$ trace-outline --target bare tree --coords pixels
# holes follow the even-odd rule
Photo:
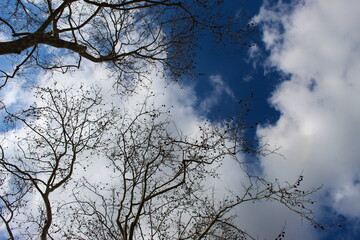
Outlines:
[[[243,229],[233,221],[236,217],[236,208],[247,202],[274,201],[279,202],[316,226],[319,226],[313,219],[312,210],[308,207],[312,202],[309,197],[316,189],[308,191],[298,190],[303,177],[301,175],[295,183],[283,185],[276,181],[272,182],[250,173],[245,163],[239,160],[239,153],[265,153],[263,149],[254,149],[245,138],[245,125],[233,120],[217,125],[207,123],[199,127],[198,135],[184,136],[169,119],[166,111],[159,109],[152,109],[145,103],[136,116],[122,115],[116,122],[110,144],[104,150],[108,161],[106,166],[110,171],[106,182],[98,182],[83,178],[73,190],[74,200],[68,204],[72,208],[63,209],[62,215],[71,217],[70,224],[66,224],[61,235],[71,239],[213,239],[256,239],[250,233]],[[231,189],[219,193],[211,186],[223,177],[217,172],[223,161],[232,161],[234,167],[238,167],[239,171],[244,177],[244,181],[233,185],[242,186],[242,189]],[[279,238],[285,233],[281,231]]]
[[[0,2],[0,55],[7,55],[13,65],[5,67],[1,71],[4,85],[9,79],[19,74],[21,69],[38,67],[65,72],[71,68],[79,68],[82,58],[95,62],[104,63],[118,74],[117,82],[125,86],[136,82],[147,69],[146,65],[161,63],[175,80],[180,75],[188,74],[192,66],[192,58],[194,46],[194,35],[202,34],[206,32],[222,39],[228,38],[237,39],[239,43],[245,35],[252,31],[247,25],[248,19],[237,19],[232,16],[228,19],[220,18],[217,10],[221,8],[221,1],[189,0],[87,0],[48,0],[44,1],[26,0],[5,0]]]
[[[53,225],[54,218],[57,214],[53,207],[54,201],[51,196],[63,190],[73,177],[75,168],[88,163],[85,156],[79,157],[84,151],[93,150],[102,143],[101,138],[111,119],[111,110],[107,111],[102,110],[102,99],[97,90],[80,90],[76,93],[66,90],[52,90],[48,88],[37,88],[38,102],[42,99],[43,103],[17,113],[8,113],[7,122],[18,125],[14,130],[14,137],[7,140],[1,148],[0,170],[2,174],[0,185],[2,185],[1,193],[0,218],[5,225],[10,239],[29,238],[40,235],[40,239],[46,239],[51,236],[49,230],[55,231],[59,226]],[[40,205],[34,203],[34,199],[38,199],[43,203]],[[39,210],[32,209],[38,205]]]
[[[111,105],[103,105],[100,91],[81,89],[77,92],[73,89],[57,90],[37,87],[38,104],[14,113],[2,106],[8,115],[7,124],[13,128],[14,134],[6,134],[0,146],[0,218],[10,239],[25,238],[60,239],[255,239],[251,234],[235,223],[237,208],[247,202],[276,201],[318,226],[308,205],[312,203],[309,197],[316,189],[305,191],[299,189],[302,176],[293,184],[269,181],[251,172],[247,164],[241,161],[240,154],[266,154],[262,148],[256,150],[246,138],[247,125],[243,124],[242,117],[217,123],[206,122],[192,135],[184,135],[176,126],[165,108],[154,108],[148,98],[135,114],[113,109]],[[251,30],[246,22],[221,20],[212,13],[222,1],[185,0],[4,0],[0,4],[0,58],[8,60],[1,71],[1,87],[18,74],[36,74],[36,69],[57,70],[64,72],[80,67],[82,59],[103,64],[117,74],[116,82],[128,89],[134,89],[137,83],[145,79],[150,68],[160,63],[165,70],[160,73],[175,78],[191,71],[195,35],[207,32],[221,40],[228,37],[240,40]],[[231,161],[244,177],[244,182],[238,183],[241,189],[231,189],[220,193],[213,186],[221,177],[218,171],[224,161]],[[107,175],[95,178],[85,171],[94,166],[94,153],[102,163],[96,166]]]
[[[309,207],[312,202],[309,197],[316,189],[305,191],[299,189],[302,176],[293,184],[267,180],[251,173],[246,164],[238,158],[240,153],[266,154],[265,150],[253,147],[251,141],[246,140],[246,132],[249,126],[242,123],[242,117],[217,123],[204,122],[196,133],[185,137],[173,122],[166,107],[154,108],[149,98],[133,113],[118,109],[109,108],[105,111],[101,102],[102,98],[98,91],[79,89],[78,92],[45,88],[38,88],[37,94],[46,104],[31,107],[18,113],[9,113],[8,121],[18,124],[12,148],[8,138],[1,150],[0,168],[1,172],[0,216],[10,239],[25,238],[57,239],[61,238],[68,239],[256,239],[252,235],[236,223],[236,208],[247,202],[276,201],[318,226]],[[244,180],[235,185],[243,187],[219,192],[213,185],[218,183],[222,175],[217,171],[225,161],[231,161],[233,166],[238,168]],[[96,169],[86,173],[95,163]],[[101,172],[105,175],[100,177],[93,177]],[[89,149],[93,154],[84,154]]]
[[[30,191],[30,186],[26,182],[20,181],[12,177],[8,172],[1,168],[0,171],[1,175],[0,180],[0,186],[3,190],[5,188],[10,188],[12,190],[2,191],[0,197],[0,217],[1,221],[4,225],[9,238],[9,239],[14,240],[15,238],[13,233],[13,229],[11,223],[19,212],[28,202],[24,196]],[[3,162],[4,157],[4,153],[2,147],[0,146],[2,154],[1,158]],[[7,183],[4,182],[7,181]]]

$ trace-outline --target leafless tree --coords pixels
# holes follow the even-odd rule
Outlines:
[[[116,122],[110,144],[104,149],[108,161],[106,166],[109,170],[108,181],[96,182],[83,178],[73,190],[74,200],[68,204],[71,208],[64,206],[63,213],[70,220],[63,229],[62,235],[70,239],[208,239],[255,239],[255,237],[235,223],[236,215],[236,208],[248,202],[276,201],[318,226],[313,219],[312,210],[308,207],[312,202],[309,197],[316,189],[308,191],[299,190],[302,176],[293,184],[282,185],[276,180],[272,182],[250,173],[246,164],[238,159],[240,153],[264,153],[264,149],[254,149],[245,138],[245,126],[237,121],[231,120],[218,125],[207,123],[200,127],[197,135],[185,137],[167,117],[167,112],[160,109],[149,109],[145,103],[136,116],[122,115]],[[225,161],[232,161],[234,167],[238,167],[239,171],[244,177],[244,181],[233,185],[242,186],[242,189],[230,189],[219,194],[212,186],[221,176],[217,171]],[[281,231],[279,238],[285,234]]]
[[[82,58],[95,62],[102,63],[114,70],[118,76],[117,82],[124,86],[128,86],[137,82],[140,76],[146,71],[149,64],[161,63],[175,80],[180,75],[188,74],[192,66],[192,58],[194,46],[194,35],[209,33],[222,40],[226,38],[237,39],[240,43],[245,35],[252,31],[247,24],[248,19],[237,19],[232,16],[228,19],[219,17],[221,1],[189,0],[48,0],[5,0],[0,2],[0,55],[6,55],[9,62],[1,71],[3,80],[2,85],[25,69],[33,69],[37,67],[65,72],[72,68],[79,68]]]
[[[302,176],[294,183],[281,183],[277,180],[269,181],[251,172],[246,164],[239,158],[240,154],[266,154],[263,149],[254,148],[246,138],[246,132],[249,126],[243,123],[241,117],[217,123],[204,123],[193,135],[184,135],[171,120],[167,107],[154,108],[148,98],[135,113],[112,109],[111,105],[104,105],[100,91],[79,88],[78,93],[73,89],[58,90],[37,87],[38,104],[15,113],[1,105],[8,115],[6,123],[14,129],[5,134],[0,146],[0,218],[10,239],[60,239],[256,239],[235,222],[237,208],[247,202],[277,201],[317,226],[309,206],[312,202],[309,196],[317,189],[299,190]],[[116,82],[128,89],[133,89],[138,82],[146,78],[148,70],[160,63],[165,70],[160,72],[175,79],[191,71],[195,36],[207,32],[221,40],[228,37],[239,41],[252,29],[245,22],[221,20],[213,11],[220,8],[221,1],[189,0],[4,0],[0,2],[0,59],[9,61],[2,66],[0,88],[17,75],[23,73],[29,77],[39,69],[66,71],[79,68],[82,59],[103,64],[117,74]],[[229,189],[220,193],[213,186],[221,177],[219,170],[224,161],[231,161],[244,177],[244,182],[239,182],[240,189]],[[104,161],[98,167],[107,174],[101,178],[89,177],[87,170],[94,166],[94,154],[99,155],[98,161]]]
[[[316,226],[320,226],[313,220],[310,195],[317,189],[304,191],[299,188],[302,176],[294,183],[281,184],[278,180],[270,181],[251,173],[246,162],[242,161],[239,154],[266,154],[265,149],[253,147],[251,141],[246,140],[246,132],[249,126],[243,123],[242,114],[237,118],[217,123],[204,122],[195,133],[187,136],[182,133],[171,120],[170,110],[165,107],[155,108],[151,101],[151,96],[141,105],[132,112],[103,105],[100,91],[81,89],[76,92],[72,90],[53,90],[49,88],[37,88],[37,95],[42,101],[26,110],[15,113],[8,112],[8,124],[14,124],[14,137],[8,136],[1,148],[0,170],[2,174],[0,180],[0,216],[10,239],[22,238],[27,239],[124,239],[257,239],[236,223],[236,209],[248,202],[274,201],[280,203]],[[223,190],[213,187],[220,182],[222,176],[218,171],[225,161],[230,161],[233,167],[237,167],[244,180],[234,185],[241,187]],[[95,176],[101,173],[105,176]],[[279,238],[285,233],[281,232]]]
[[[1,221],[4,225],[9,238],[9,239],[14,240],[14,236],[13,231],[11,224],[20,209],[22,209],[27,203],[26,198],[25,200],[25,195],[29,192],[30,188],[28,184],[22,181],[18,181],[14,178],[11,178],[10,174],[3,170],[5,169],[0,169],[1,176],[0,179],[0,187],[3,188],[7,187],[12,189],[7,191],[2,191],[0,198],[0,217]],[[1,156],[2,162],[4,158],[4,153],[2,147],[0,146],[2,154]],[[5,185],[5,181],[9,181],[6,183]]]
[[[88,150],[92,150],[102,143],[101,138],[111,119],[111,110],[107,111],[102,110],[102,99],[97,90],[80,90],[75,93],[64,90],[52,90],[48,88],[37,88],[38,101],[42,99],[40,103],[18,113],[12,113],[8,111],[7,124],[14,124],[13,137],[5,137],[1,149],[0,170],[2,174],[0,181],[2,187],[0,197],[1,202],[0,209],[0,218],[5,225],[10,239],[29,238],[40,235],[41,240],[50,237],[49,230],[56,231],[57,227],[53,225],[56,214],[53,207],[53,200],[51,196],[55,193],[59,193],[69,182],[73,177],[75,168],[87,163],[85,157],[78,156]],[[40,199],[41,205],[34,203],[34,199]],[[38,205],[38,210],[33,209]]]

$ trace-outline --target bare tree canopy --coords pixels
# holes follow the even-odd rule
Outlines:
[[[27,222],[43,222],[36,217],[45,218],[45,223],[39,225],[41,229],[41,238],[46,239],[53,217],[53,210],[50,195],[69,182],[77,165],[85,160],[78,159],[78,155],[85,150],[90,150],[101,144],[101,137],[105,132],[109,121],[110,113],[100,110],[101,104],[101,96],[94,90],[82,91],[74,95],[69,96],[66,89],[58,91],[45,88],[38,88],[36,93],[39,98],[46,99],[46,104],[34,106],[15,114],[9,113],[7,121],[21,123],[26,129],[22,136],[16,136],[14,154],[7,159],[3,153],[1,163],[1,169],[9,178],[5,179],[13,183],[5,184],[8,188],[6,193],[1,195],[2,200],[9,212],[3,210],[1,204],[1,217],[8,228],[13,216],[20,206],[24,206],[25,201],[24,194],[34,191],[43,199],[43,216],[30,213],[26,215]],[[9,237],[14,236],[9,231]]]
[[[3,81],[2,86],[9,79],[20,73],[21,69],[38,67],[66,72],[71,68],[79,68],[82,58],[95,62],[103,63],[107,66],[115,69],[118,76],[117,82],[136,81],[149,64],[161,63],[174,79],[189,72],[193,66],[192,59],[194,52],[194,36],[204,34],[210,34],[223,41],[227,38],[237,39],[237,43],[251,30],[247,24],[248,19],[231,17],[227,18],[216,15],[216,10],[221,8],[221,1],[189,0],[96,0],[5,0],[0,2],[0,55],[9,55],[11,66],[1,70]]]
[[[37,96],[39,104],[17,113],[8,113],[8,121],[20,124],[21,128],[14,129],[13,137],[5,142],[1,148],[0,171],[1,169],[0,216],[10,239],[22,238],[27,239],[119,239],[257,239],[236,223],[236,209],[249,202],[273,201],[280,203],[316,226],[320,226],[313,220],[310,195],[317,189],[301,190],[302,175],[293,183],[281,183],[277,180],[269,181],[249,171],[247,165],[241,158],[241,153],[266,154],[264,149],[256,148],[245,138],[248,125],[244,124],[241,116],[234,120],[226,120],[216,124],[205,122],[199,126],[196,134],[184,135],[171,119],[166,106],[155,108],[150,96],[133,112],[104,105],[101,94],[93,89],[81,88],[81,90],[37,88]],[[235,188],[220,191],[212,186],[221,183],[222,176],[218,170],[223,163],[230,161],[242,177],[242,181],[234,184]],[[285,233],[281,232],[279,238]]]
[[[0,60],[5,61],[0,70],[0,90],[6,93],[8,80],[17,76],[30,80],[29,95],[26,104],[14,104],[6,99],[0,99],[0,117],[7,129],[0,132],[0,238],[6,234],[7,239],[124,239],[256,239],[256,233],[251,232],[238,222],[238,209],[247,203],[274,202],[290,210],[316,227],[321,227],[314,219],[311,196],[317,189],[299,189],[303,179],[301,175],[293,182],[283,182],[277,179],[267,179],[252,169],[243,158],[244,154],[264,155],[273,152],[247,138],[247,131],[254,126],[243,121],[249,109],[246,101],[238,116],[216,122],[200,119],[186,135],[173,119],[168,105],[155,105],[156,95],[145,82],[142,95],[127,105],[122,97],[132,97],[137,94],[121,94],[100,80],[96,86],[83,79],[87,84],[72,85],[76,79],[63,84],[45,74],[41,78],[38,70],[48,70],[55,75],[79,68],[82,63],[100,63],[116,83],[128,90],[137,89],[137,84],[158,74],[174,79],[191,74],[196,38],[209,33],[216,41],[241,40],[253,30],[247,19],[232,17],[228,18],[218,15],[222,1],[193,0],[2,0],[0,4]],[[241,179],[227,185],[221,181],[225,174],[220,171],[225,163],[230,163]],[[284,229],[279,229],[278,240],[284,236]]]

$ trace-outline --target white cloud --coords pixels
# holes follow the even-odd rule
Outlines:
[[[309,187],[324,184],[324,190],[318,194],[321,204],[326,204],[345,216],[360,217],[360,211],[354,211],[358,206],[360,191],[359,185],[356,180],[360,171],[360,149],[357,145],[360,141],[360,80],[360,33],[357,29],[360,21],[360,2],[356,0],[343,1],[339,0],[307,0],[289,5],[279,2],[276,6],[265,5],[255,19],[263,24],[263,40],[270,53],[268,64],[286,74],[285,81],[279,85],[269,101],[281,114],[280,119],[273,125],[260,127],[257,131],[258,136],[266,136],[265,141],[282,146],[280,151],[287,159],[271,156],[262,160],[262,165],[267,177],[292,180],[303,171],[305,178],[305,184]],[[330,191],[330,198],[320,198],[326,191]]]
[[[24,88],[24,81],[10,81],[1,89],[0,94],[0,100],[4,105],[8,107],[23,106],[27,105],[32,102],[32,93],[29,88]]]
[[[149,100],[154,102],[155,107],[165,105],[171,112],[172,120],[174,120],[176,127],[186,135],[195,134],[199,132],[198,126],[205,122],[205,118],[199,114],[194,107],[198,101],[194,89],[190,86],[181,86],[177,84],[169,84],[166,79],[159,77],[156,73],[160,69],[154,69],[147,77],[152,80],[152,83],[148,82],[150,89],[139,87],[135,93],[128,96],[121,96],[116,94],[113,79],[109,79],[110,73],[104,68],[85,60],[82,65],[81,69],[67,74],[57,72],[49,74],[40,74],[37,84],[41,87],[49,87],[59,89],[72,87],[70,91],[77,91],[83,84],[85,87],[94,86],[100,89],[105,102],[110,103],[125,110],[128,115],[136,115],[138,110],[137,104],[142,104],[151,91],[157,96]],[[4,102],[13,108],[24,108],[35,100],[33,89],[24,89],[21,84],[17,84],[13,83],[6,86],[2,91]],[[101,181],[104,182],[112,180],[108,171],[104,166],[105,161],[104,156],[93,155],[89,158],[94,162],[85,172],[79,167],[76,172],[75,179],[79,177],[86,176],[93,182]],[[5,132],[1,132],[0,137],[2,141],[2,145],[6,150],[6,155],[12,155],[13,146],[17,139],[25,134],[26,130],[19,128],[16,132],[12,131]],[[66,192],[55,192],[51,197],[58,200],[70,197]],[[32,198],[31,202],[32,208],[36,210],[36,205],[41,204],[40,196]],[[0,226],[0,234],[4,230],[4,226]]]
[[[136,114],[136,103],[142,103],[147,95],[148,90],[144,88],[137,89],[137,93],[127,97],[121,97],[115,94],[112,79],[108,79],[109,73],[103,68],[99,67],[91,62],[85,61],[81,68],[77,71],[66,74],[57,73],[40,75],[38,84],[43,87],[67,88],[71,86],[74,91],[80,88],[82,84],[89,86],[95,85],[102,89],[105,102],[110,102],[119,107],[125,107],[129,110],[128,114]],[[192,86],[182,86],[175,84],[169,84],[163,79],[156,76],[156,69],[148,78],[153,80],[150,91],[156,94],[154,101],[157,106],[165,105],[171,107],[171,114],[178,128],[186,135],[199,133],[198,125],[202,125],[206,119],[196,108],[196,104],[199,102]],[[277,236],[284,222],[281,222],[277,228],[271,229],[268,225],[272,218],[263,217],[259,218],[252,213],[257,209],[262,209],[262,213],[269,211],[268,204],[257,205],[249,204],[239,209],[239,213],[248,216],[245,218],[241,218],[241,224],[251,231],[252,234],[256,234],[261,226],[264,236]],[[214,182],[208,181],[207,184],[215,184],[217,196],[226,193],[225,186],[234,187],[234,191],[242,191],[241,184],[248,184],[246,176],[239,171],[239,167],[234,165],[230,159],[226,159],[223,166],[219,170],[221,175],[223,175],[222,182]],[[104,160],[101,156],[93,155],[89,158],[93,163],[85,172],[80,168],[76,169],[76,174],[74,178],[86,176],[93,182],[99,182],[114,181],[108,173],[108,169],[104,168]],[[219,75],[211,76],[210,80],[214,88],[214,95],[208,97],[214,97],[216,101],[224,93],[232,97],[233,93],[224,83]],[[23,100],[27,100],[26,96],[31,96],[33,92],[26,92],[18,85],[16,92],[16,96],[10,103],[14,106],[24,107]],[[56,192],[51,196],[60,202],[63,199],[69,200],[69,195],[65,191],[60,193]],[[15,139],[26,132],[19,130],[16,133],[12,132],[5,133],[7,140]],[[32,207],[42,203],[39,197],[36,197],[31,200]],[[71,190],[71,183],[67,188]],[[35,213],[37,207],[33,207]],[[281,219],[281,215],[276,217]]]

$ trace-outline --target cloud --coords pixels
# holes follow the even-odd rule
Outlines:
[[[70,92],[74,92],[83,87],[85,89],[90,86],[94,86],[101,91],[105,103],[109,103],[121,109],[131,116],[137,115],[139,109],[138,104],[142,105],[148,95],[152,93],[156,96],[151,98],[148,103],[150,105],[153,100],[155,107],[157,107],[165,105],[169,110],[176,126],[176,130],[180,130],[185,135],[193,135],[199,132],[198,126],[204,124],[205,118],[195,108],[198,101],[194,90],[192,86],[181,86],[178,84],[169,84],[166,79],[157,76],[158,69],[149,69],[148,79],[153,81],[148,83],[150,88],[141,87],[137,88],[136,92],[127,96],[123,96],[117,95],[113,83],[113,79],[109,78],[111,74],[104,68],[95,64],[85,60],[79,70],[66,74],[56,72],[48,74],[39,74],[36,84],[41,87],[49,87],[59,89],[72,89],[66,92],[70,96]],[[34,90],[30,88],[25,88],[20,84],[9,84],[1,91],[2,97],[7,105],[13,109],[23,109],[35,101],[40,105],[42,100],[29,97],[34,95]],[[80,167],[76,169],[76,173],[73,177],[75,182],[76,179],[84,176],[92,182],[109,182],[114,181],[109,173],[109,170],[104,167],[105,157],[103,156],[86,152],[78,159],[84,159],[84,157],[89,157],[89,161],[93,162],[86,172]],[[19,126],[16,131],[11,131],[14,129],[3,129],[0,133],[0,138],[8,156],[14,154],[12,150],[16,149],[16,139],[26,135],[26,129]],[[39,196],[33,194],[29,204],[34,210],[34,216],[37,215],[36,210],[38,205],[42,203]],[[61,199],[69,201],[69,195],[65,190],[62,192],[54,192],[52,197],[61,203]],[[0,237],[4,230],[4,226],[0,226]],[[71,189],[72,183],[67,186],[67,189]],[[54,202],[54,209],[58,206]],[[34,226],[29,223],[30,229]],[[41,120],[37,120],[40,125]],[[3,186],[3,190],[7,189]]]
[[[318,0],[305,0],[286,4],[281,1],[273,5],[266,2],[254,20],[263,24],[263,39],[265,46],[270,52],[266,65],[283,73],[284,80],[273,93],[268,102],[281,113],[280,119],[273,125],[258,127],[257,136],[265,136],[264,141],[282,146],[280,151],[287,159],[274,156],[266,157],[261,163],[266,175],[271,178],[277,178],[290,180],[295,178],[303,171],[307,187],[324,185],[323,190],[317,195],[320,205],[332,207],[336,212],[345,216],[359,218],[360,211],[356,211],[360,194],[359,180],[360,164],[359,158],[360,152],[358,145],[360,141],[360,80],[360,33],[357,29],[360,21],[360,2],[356,0],[343,1],[339,0],[322,1]],[[331,197],[325,197],[326,192]]]
[[[108,77],[110,73],[105,69],[85,60],[80,70],[65,75],[58,72],[50,74],[39,74],[37,83],[40,87],[54,87],[58,89],[67,88],[71,87],[72,91],[77,91],[82,85],[87,86],[97,86],[96,88],[101,90],[105,102],[109,103],[126,110],[129,115],[136,114],[138,109],[137,104],[141,104],[148,95],[149,91],[157,95],[153,99],[156,106],[166,105],[170,109],[172,117],[178,129],[182,131],[185,135],[196,135],[199,131],[198,125],[203,125],[206,119],[197,108],[199,101],[192,86],[182,86],[175,84],[168,84],[165,79],[160,78],[156,75],[157,69],[150,71],[148,78],[153,80],[150,89],[140,88],[134,94],[122,97],[116,94],[112,79]],[[239,166],[234,164],[233,160],[225,158],[223,166],[218,170],[221,176],[221,181],[206,181],[206,184],[214,184],[216,188],[216,195],[220,198],[224,197],[228,186],[236,191],[242,191],[242,184],[248,184],[248,180],[246,175],[239,171]],[[89,157],[88,161],[92,163],[86,172],[81,167],[77,168],[73,181],[84,176],[92,182],[110,182],[115,181],[109,173],[110,170],[104,167],[104,156],[87,152],[82,155],[78,159],[84,159],[84,157]],[[250,233],[257,233],[259,226],[264,227],[263,231],[267,236],[270,229],[267,225],[268,221],[272,221],[272,219],[264,217],[259,219],[252,213],[257,209],[263,209],[263,213],[271,209],[267,204],[255,205],[249,204],[239,209],[239,213],[246,215],[239,223],[247,229],[254,230]],[[224,93],[233,98],[233,92],[225,85],[220,75],[214,75],[209,79],[213,87],[213,94],[208,98],[215,98],[214,102],[208,103],[210,107],[217,102]],[[15,92],[17,97],[8,102],[15,108],[23,108],[28,96],[32,96],[33,94],[30,89],[25,90],[18,85]],[[1,133],[1,137],[6,137],[6,145],[9,155],[13,143],[20,137],[25,135],[26,131],[18,128],[16,132],[10,131]],[[65,189],[61,192],[54,192],[52,198],[57,200],[60,205],[72,198]],[[34,216],[36,216],[36,206],[41,205],[41,199],[35,193],[28,206],[32,206]],[[273,230],[275,238],[281,229],[283,221],[280,226]],[[72,189],[72,182],[67,187],[67,189]],[[54,203],[54,210],[58,207],[57,203]],[[68,219],[64,219],[64,225],[68,223]],[[5,230],[0,228],[0,234]],[[25,226],[32,227],[31,223]],[[7,94],[13,95],[11,91]],[[70,92],[66,92],[70,97]]]
[[[213,90],[211,91],[209,95],[202,100],[199,107],[201,113],[205,115],[211,111],[212,107],[216,106],[220,101],[223,94],[225,94],[233,99],[235,98],[234,94],[232,91],[223,80],[221,75],[212,75],[209,77],[209,81]]]

